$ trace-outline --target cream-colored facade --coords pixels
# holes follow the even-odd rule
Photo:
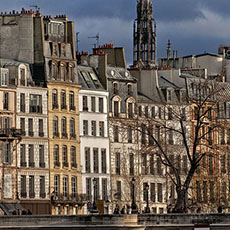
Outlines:
[[[79,122],[78,94],[80,87],[78,84],[62,82],[48,82],[48,107],[49,141],[50,163],[50,189],[52,208],[52,214],[72,214],[81,213],[81,206],[83,198],[81,190],[81,179],[80,156]]]

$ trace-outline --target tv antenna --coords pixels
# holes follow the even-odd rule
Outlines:
[[[96,46],[97,45],[97,47],[99,47],[99,33],[97,33],[96,36],[89,37],[87,38],[92,38],[96,39],[97,44],[96,43],[95,45],[94,43],[94,48],[96,48]]]

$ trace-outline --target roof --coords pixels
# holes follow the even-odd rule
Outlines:
[[[18,203],[0,203],[0,207],[3,211],[5,215],[13,215],[13,212],[20,210],[21,212],[23,209],[23,207]]]
[[[79,84],[81,85],[83,89],[100,90],[104,90],[104,89],[100,81],[96,72],[93,67],[81,65],[78,65],[77,72],[78,72],[78,76]]]
[[[131,75],[129,71],[123,68],[119,67],[114,67],[108,66],[107,69],[107,75],[109,79],[122,80],[124,80],[136,82],[136,79],[133,77]]]
[[[164,77],[162,76],[160,76],[158,80],[159,86],[159,88],[167,88],[180,89],[180,87],[175,84]]]

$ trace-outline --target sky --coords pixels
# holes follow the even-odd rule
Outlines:
[[[200,54],[205,52],[216,53],[219,45],[230,45],[230,0],[152,0],[154,8],[153,17],[156,21],[157,25],[157,47],[158,58],[166,57],[167,42],[170,38],[172,45],[172,50],[178,50],[178,56],[182,56],[194,54]],[[61,14],[66,14],[70,20],[75,22],[75,32],[79,32],[79,50],[92,52],[93,44],[96,43],[95,39],[90,37],[94,37],[98,32],[100,38],[99,42],[101,45],[112,42],[117,47],[124,47],[128,64],[132,64],[133,34],[133,22],[136,17],[136,8],[137,0],[0,0],[0,11],[22,10],[20,8],[31,9],[33,5],[38,5],[42,14],[54,16]]]

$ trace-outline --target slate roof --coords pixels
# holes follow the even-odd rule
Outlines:
[[[108,66],[107,69],[107,73],[108,79],[118,80],[122,80],[136,82],[136,79],[133,77],[131,75],[129,71],[123,68],[118,67],[114,67]]]

